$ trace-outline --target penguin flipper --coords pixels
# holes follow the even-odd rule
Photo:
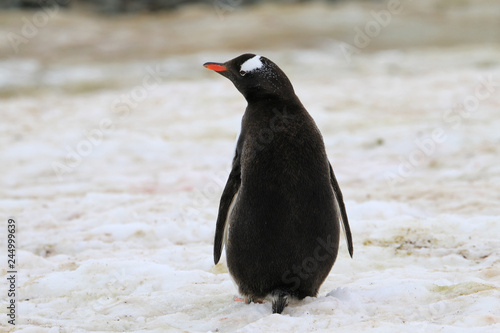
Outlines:
[[[343,199],[343,196],[330,163],[329,162],[330,174],[330,179],[333,190],[334,190],[335,198],[340,209],[342,224],[346,238],[349,253],[352,259],[353,255],[353,248],[352,237],[350,228],[345,207]]]
[[[238,155],[236,155],[233,161],[233,167],[229,176],[221,197],[218,214],[216,225],[216,229],[214,243],[214,263],[217,264],[220,259],[224,243],[228,220],[232,209],[233,203],[235,202],[241,182],[240,171],[240,165]]]

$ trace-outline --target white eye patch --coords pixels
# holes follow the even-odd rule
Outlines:
[[[257,55],[249,59],[242,64],[240,68],[240,71],[249,72],[253,71],[253,70],[261,68],[263,65],[262,61],[261,60],[261,56]]]

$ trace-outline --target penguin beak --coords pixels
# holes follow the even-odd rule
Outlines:
[[[211,62],[208,62],[203,65],[203,66],[211,70],[213,70],[217,72],[221,72],[226,71],[229,69],[223,65],[223,64]]]

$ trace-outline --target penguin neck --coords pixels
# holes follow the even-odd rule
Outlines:
[[[268,117],[274,117],[276,112],[280,113],[280,114],[284,112],[292,114],[301,113],[305,111],[305,109],[302,104],[298,97],[294,94],[289,95],[285,98],[280,95],[270,94],[263,96],[259,96],[259,98],[247,98],[247,106],[245,114],[253,118],[254,116],[267,118]]]
[[[271,105],[272,106],[297,104],[303,106],[299,99],[293,91],[286,94],[266,93],[258,92],[254,93],[248,92],[250,93],[243,94],[249,106],[267,106]]]

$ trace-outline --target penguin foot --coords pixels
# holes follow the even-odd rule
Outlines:
[[[252,302],[262,304],[266,302],[263,300],[256,300],[249,298],[241,298],[237,296],[234,296],[233,299],[233,301],[238,302],[244,302],[246,304],[250,304]]]
[[[247,299],[238,297],[239,296],[234,296],[233,299],[233,301],[238,302],[243,302],[247,304],[250,302],[247,302]]]

